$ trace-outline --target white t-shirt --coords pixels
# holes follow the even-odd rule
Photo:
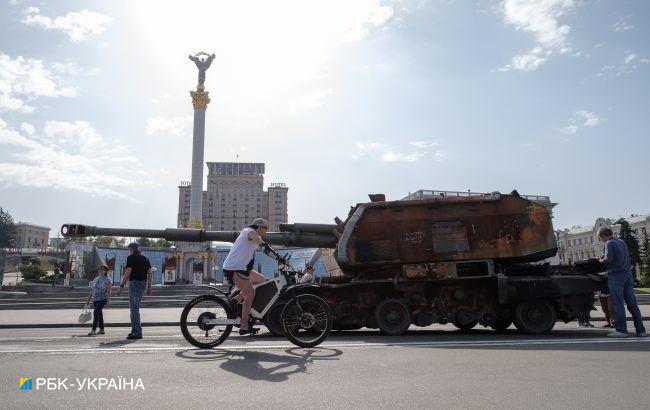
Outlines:
[[[240,270],[245,271],[249,263],[254,257],[255,251],[258,246],[253,240],[248,239],[249,234],[255,230],[249,227],[248,227],[242,230],[242,231],[235,241],[233,246],[226,258],[223,265],[223,269],[230,270]]]

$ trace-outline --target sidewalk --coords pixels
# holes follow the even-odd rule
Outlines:
[[[88,327],[92,326],[92,321],[81,324],[77,321],[82,309],[63,309],[41,310],[31,309],[33,310],[0,310],[0,328],[44,328],[67,327]],[[141,321],[143,326],[178,326],[180,319],[182,308],[140,308]],[[105,326],[109,327],[130,327],[130,309],[108,307],[103,310]]]
[[[92,321],[81,324],[77,323],[81,309],[33,310],[0,310],[0,329],[15,328],[47,328],[70,327],[88,327],[92,326]],[[182,308],[140,308],[142,326],[178,326]],[[104,308],[104,315],[105,327],[130,327],[130,314],[129,309],[121,308]],[[604,314],[598,305],[595,311],[591,312],[592,321],[597,322],[604,321]],[[650,305],[640,305],[641,312],[645,321],[650,324]],[[628,313],[628,321],[632,320]]]

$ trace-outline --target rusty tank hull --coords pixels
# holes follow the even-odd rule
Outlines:
[[[419,200],[363,203],[352,208],[342,230],[336,253],[336,259],[344,273],[348,275],[380,276],[408,265],[454,261],[491,259],[496,263],[518,263],[539,261],[557,254],[557,247],[550,214],[545,207],[514,194],[506,195],[494,194],[489,196],[442,198]]]

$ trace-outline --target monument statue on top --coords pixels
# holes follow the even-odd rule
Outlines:
[[[189,55],[189,59],[193,61],[196,65],[199,70],[198,78],[198,82],[197,89],[201,91],[204,89],[205,75],[206,71],[210,66],[215,57],[215,54],[209,55],[204,52],[200,52],[193,55]],[[205,55],[205,58],[200,57]]]

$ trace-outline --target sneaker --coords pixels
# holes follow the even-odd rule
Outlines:
[[[105,334],[105,331],[102,329],[98,331],[97,334],[101,334],[101,335]]]
[[[240,329],[239,332],[240,335],[254,335],[259,332],[259,328],[251,328],[249,329]]]
[[[88,334],[88,336],[93,336],[97,334],[98,333],[94,330],[91,330]]]
[[[131,340],[135,340],[142,339],[142,336],[140,335],[136,335],[129,333],[131,334],[127,335],[126,339]]]
[[[626,332],[623,332],[615,331],[610,333],[609,334],[608,332],[607,337],[620,338],[624,338],[629,336],[630,335]]]
[[[647,337],[647,333],[645,332],[637,332],[636,336],[639,337]]]

